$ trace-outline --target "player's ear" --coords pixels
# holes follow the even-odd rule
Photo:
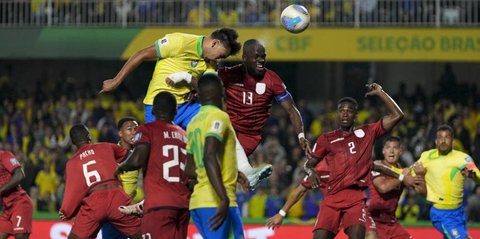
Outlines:
[[[211,46],[213,49],[216,45],[220,44],[220,41],[217,39],[213,39],[212,42]]]

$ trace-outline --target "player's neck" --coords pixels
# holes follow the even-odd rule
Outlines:
[[[119,144],[120,146],[126,148],[130,150],[133,148],[131,144],[123,141],[120,141]]]
[[[352,125],[348,127],[342,127],[341,125],[340,130],[343,132],[348,133],[353,132],[354,129],[354,125]]]

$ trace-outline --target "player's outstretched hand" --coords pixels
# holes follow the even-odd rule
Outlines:
[[[103,81],[102,89],[99,93],[99,94],[112,91],[116,89],[118,87],[119,83],[114,79],[110,79]]]
[[[312,173],[308,176],[308,180],[312,188],[318,188],[320,186],[321,182],[321,176],[314,170],[312,170]]]
[[[67,219],[63,212],[59,211],[58,214],[59,212],[59,216],[62,221],[66,221]]]
[[[267,220],[267,224],[266,222],[267,228],[274,230],[276,228],[280,227],[280,226],[282,223],[284,218],[279,214],[278,213],[272,217],[268,219]]]
[[[379,84],[375,83],[371,83],[373,84],[366,84],[366,86],[368,90],[366,94],[365,93],[365,97],[369,96],[378,95],[382,92],[382,88]]]
[[[208,219],[208,227],[213,231],[215,231],[221,226],[225,219],[228,214],[229,205],[229,201],[227,198],[226,200],[221,200],[220,203],[221,204],[217,207],[217,211],[213,216]]]
[[[310,143],[305,137],[301,137],[299,140],[299,143],[301,147],[304,151],[308,159],[309,158],[310,160],[312,153],[312,149],[311,151]]]

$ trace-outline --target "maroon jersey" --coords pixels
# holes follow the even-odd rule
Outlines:
[[[382,127],[381,119],[375,123],[364,125],[355,129],[351,132],[346,132],[339,129],[323,134],[318,138],[313,150],[313,156],[322,160],[326,160],[330,173],[330,177],[326,188],[327,194],[334,194],[346,188],[356,185],[362,188],[367,187],[370,179],[370,174],[372,163],[371,159],[373,146],[376,139],[377,139],[387,132]]]
[[[128,150],[115,144],[107,143],[97,143],[95,144],[86,144],[79,148],[66,165],[65,180],[65,188],[64,199],[60,211],[62,211],[67,218],[75,216],[79,208],[83,198],[86,196],[89,189],[97,184],[110,182],[115,183],[119,183],[118,179],[114,177],[114,173],[117,167],[118,163],[124,160],[127,154]]]
[[[403,183],[397,188],[389,192],[384,194],[380,194],[376,189],[374,185],[373,180],[369,185],[370,197],[368,205],[368,209],[371,216],[376,222],[392,223],[396,222],[396,218],[395,213],[401,194],[403,190]],[[383,175],[377,172],[371,171],[373,179],[377,177],[391,177],[389,176]]]
[[[240,64],[233,67],[229,67],[219,70],[218,73],[224,83],[227,101],[227,112],[231,120],[233,126],[236,132],[253,135],[261,134],[261,131],[270,114],[269,111],[272,105],[273,98],[279,103],[291,99],[291,97],[280,77],[273,71],[267,69],[262,80],[256,80],[245,72],[243,64]]]
[[[181,208],[188,208],[191,193],[187,186],[187,177],[184,172],[186,164],[186,144],[187,140],[185,131],[178,126],[161,121],[155,121],[140,126],[135,137],[135,145],[146,143],[150,145],[150,152],[148,162],[144,174],[144,182],[145,198],[144,209],[147,213],[150,208],[172,207]]]
[[[17,160],[14,154],[8,151],[0,151],[0,185],[4,185],[10,181],[12,177],[14,170],[21,167],[20,163]],[[24,191],[19,184],[8,192],[2,192],[2,201],[5,207],[11,205],[17,196],[25,194],[25,191]]]

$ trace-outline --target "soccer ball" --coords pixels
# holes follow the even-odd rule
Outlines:
[[[307,10],[304,6],[296,4],[292,4],[287,7],[282,11],[281,16],[281,22],[283,27],[288,31],[292,33],[298,33],[302,32],[309,26],[310,20],[310,16]]]

